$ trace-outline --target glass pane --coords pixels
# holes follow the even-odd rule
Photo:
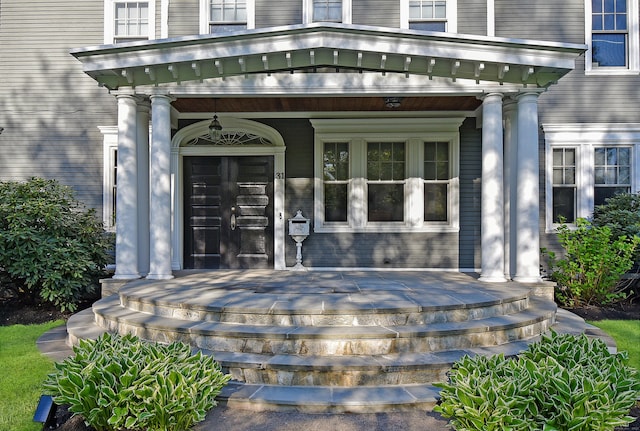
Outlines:
[[[405,176],[404,163],[394,163],[393,166],[393,175],[392,179],[395,180],[404,180]]]
[[[603,167],[596,167],[594,171],[595,175],[595,183],[598,184],[605,184],[605,168]]]
[[[436,2],[434,13],[434,18],[445,18],[446,16],[446,3],[444,2]]]
[[[626,30],[627,28],[627,19],[626,14],[616,14],[615,22],[615,26],[616,30]]]
[[[433,180],[437,179],[436,167],[436,163],[434,162],[425,162],[424,167],[424,178],[428,180]]]
[[[563,184],[563,169],[561,168],[554,168],[553,171],[553,184]]]
[[[617,169],[614,167],[607,167],[605,171],[605,184],[617,184]]]
[[[393,160],[397,162],[404,162],[405,160],[404,145],[403,143],[394,143],[393,146]]]
[[[563,184],[575,184],[575,168],[566,168],[564,174],[564,180]]]
[[[565,160],[564,164],[567,166],[575,166],[575,150],[571,149],[565,149],[564,152]]]
[[[602,0],[592,0],[592,13],[601,13],[602,11]]]
[[[404,184],[368,184],[368,221],[374,222],[377,221],[404,221]]]
[[[381,143],[380,145],[380,149],[379,160],[386,161],[388,161],[393,160],[393,156],[392,152],[393,147],[391,143]]]
[[[618,151],[618,160],[620,165],[630,165],[630,149],[628,148],[619,148]]]
[[[604,12],[607,13],[613,13],[615,10],[615,0],[604,0]]]
[[[385,180],[390,180],[394,179],[393,176],[393,164],[391,163],[381,163],[380,166],[380,174],[378,178],[376,179]]]
[[[325,184],[324,192],[325,206],[325,221],[330,222],[347,222],[347,184]]]
[[[447,197],[448,184],[444,183],[425,183],[424,192],[424,221],[447,221],[448,195]]]
[[[421,17],[421,10],[419,2],[411,2],[409,8],[409,18],[412,19],[420,19]]]
[[[325,181],[346,180],[349,178],[349,162],[348,143],[324,143],[323,165],[324,164],[323,173]]]
[[[436,160],[436,151],[437,143],[433,142],[426,142],[424,148],[424,156],[425,160],[432,161]]]
[[[604,26],[604,30],[615,30],[615,16],[612,14],[604,14],[603,16]]]
[[[626,66],[626,34],[594,34],[592,41],[592,58],[593,62],[600,66]]]
[[[554,149],[553,152],[553,165],[556,166],[562,166],[563,164],[563,151],[565,150],[559,149]]]
[[[367,179],[372,180],[379,180],[381,176],[380,167],[379,163],[377,162],[368,162],[367,165]]]
[[[440,180],[445,180],[449,179],[449,170],[448,166],[449,166],[448,162],[438,162],[437,167],[437,179]]]
[[[618,194],[627,193],[631,192],[629,187],[594,187],[594,205],[602,205],[606,203],[606,199],[614,196]]]
[[[409,28],[411,29],[425,31],[429,31],[446,32],[446,22],[423,22],[415,21],[409,23]]]
[[[620,167],[619,170],[618,184],[630,184],[630,168],[626,167]]]
[[[127,9],[125,4],[117,4],[116,7],[116,11],[115,16],[116,20],[125,20],[127,17]]]
[[[603,22],[602,15],[593,15],[592,18],[592,30],[603,30]]]
[[[619,13],[626,13],[627,9],[627,0],[616,0],[616,12]]]
[[[595,149],[595,165],[604,165],[605,163],[605,155],[606,153],[604,148],[599,148]]]
[[[617,165],[618,163],[617,155],[618,153],[617,148],[607,148],[606,151],[606,164],[609,165]]]
[[[569,187],[559,187],[553,189],[553,222],[556,223],[560,222],[560,217],[564,217],[565,221],[570,223],[575,221],[575,188]]]

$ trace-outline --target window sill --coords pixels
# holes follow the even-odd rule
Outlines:
[[[629,69],[605,68],[596,68],[598,69],[585,70],[585,76],[636,76],[640,74],[640,71],[636,70]]]

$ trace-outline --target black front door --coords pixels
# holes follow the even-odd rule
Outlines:
[[[273,156],[238,156],[236,157],[187,157],[183,159],[185,189],[184,190],[185,232],[184,268],[189,269],[247,268],[273,268]]]

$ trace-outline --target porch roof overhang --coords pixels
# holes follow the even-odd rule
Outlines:
[[[234,77],[245,78],[282,73],[307,72],[337,72],[417,75],[467,81],[471,84],[494,83],[546,88],[575,68],[575,59],[587,50],[585,45],[394,29],[378,27],[323,23],[251,30],[221,35],[204,35],[72,49],[71,54],[83,64],[84,71],[101,85],[111,90],[139,87],[167,87]]]

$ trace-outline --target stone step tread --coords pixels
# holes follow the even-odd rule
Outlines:
[[[282,354],[273,355],[269,354],[247,353],[201,350],[205,354],[213,356],[220,364],[226,367],[253,368],[258,369],[323,371],[338,370],[350,371],[355,370],[373,370],[388,371],[435,368],[450,368],[453,363],[466,355],[470,356],[502,353],[506,356],[514,356],[526,349],[534,339],[523,341],[515,341],[503,345],[479,348],[474,348],[422,353],[404,353],[380,355],[309,356],[302,355]]]
[[[162,307],[171,307],[216,313],[269,314],[308,314],[379,313],[403,313],[437,311],[488,307],[526,299],[529,294],[528,290],[519,289],[514,291],[487,290],[483,291],[464,291],[456,290],[454,295],[443,294],[441,289],[438,295],[431,295],[422,290],[413,291],[409,289],[400,291],[388,290],[373,291],[367,290],[366,295],[361,295],[357,292],[331,293],[322,293],[322,299],[318,300],[318,292],[300,293],[299,289],[294,293],[255,293],[255,289],[238,288],[231,284],[222,289],[199,289],[193,286],[182,286],[163,290],[162,294],[158,294],[153,287],[143,287],[135,285],[121,289],[119,293],[123,303],[139,303]]]
[[[204,322],[166,317],[135,311],[121,307],[113,300],[94,303],[94,312],[107,320],[123,323],[128,325],[168,331],[203,335],[212,334],[218,336],[281,339],[342,339],[347,337],[351,339],[392,338],[439,336],[489,332],[520,327],[553,318],[556,308],[555,304],[545,301],[531,299],[531,308],[512,314],[459,322],[436,323],[425,325],[406,325],[389,327],[379,326],[265,326],[216,322]]]
[[[404,406],[434,405],[437,401],[439,396],[439,389],[429,384],[414,384],[391,386],[369,386],[348,387],[328,386],[290,386],[251,384],[245,384],[231,381],[222,391],[218,398],[230,404],[252,404],[259,408],[268,410],[270,406],[281,408],[287,406],[304,411],[313,411],[320,408],[325,412],[333,407],[342,411],[351,411],[356,412],[369,408],[374,408],[378,411]]]

